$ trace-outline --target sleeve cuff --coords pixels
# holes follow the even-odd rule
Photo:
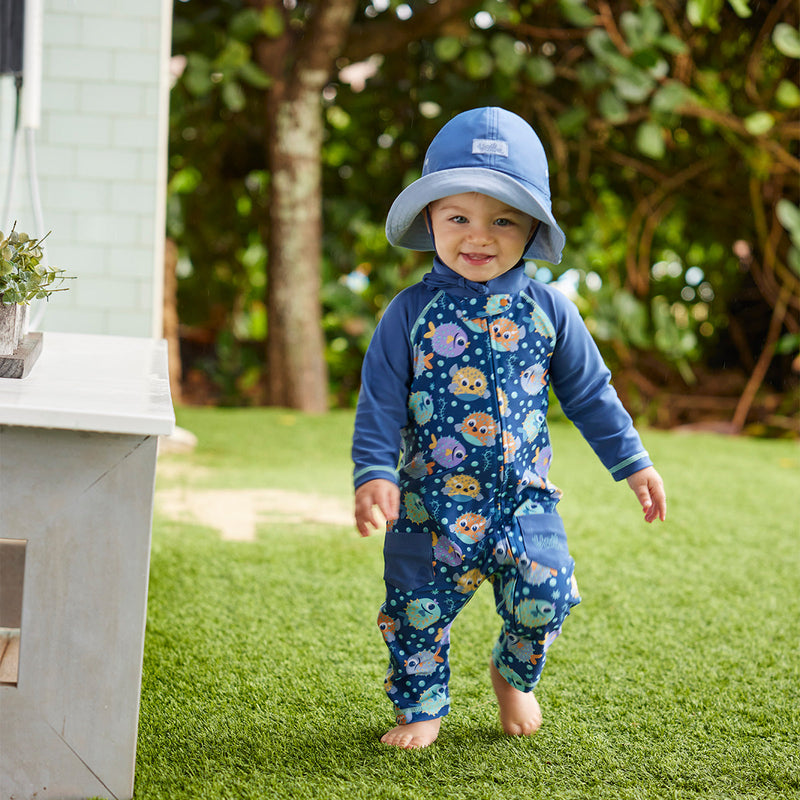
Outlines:
[[[379,478],[389,480],[397,484],[398,482],[398,473],[396,469],[380,466],[369,466],[354,471],[353,479],[355,488],[371,480]]]
[[[640,470],[653,465],[653,463],[646,451],[642,451],[608,469],[615,481],[620,481]]]

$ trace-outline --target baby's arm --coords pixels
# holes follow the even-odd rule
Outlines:
[[[376,505],[387,521],[397,519],[399,515],[400,492],[398,487],[394,482],[384,479],[373,479],[359,486],[355,491],[355,517],[356,525],[361,536],[365,537],[371,534],[370,525],[377,530],[380,524],[375,519],[374,509]]]
[[[639,500],[645,513],[645,521],[649,523],[657,519],[664,521],[666,517],[666,496],[663,482],[657,471],[651,466],[635,472],[627,478],[628,484]]]

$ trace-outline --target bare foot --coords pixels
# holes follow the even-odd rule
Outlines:
[[[506,734],[528,736],[534,734],[542,724],[542,714],[537,700],[532,692],[525,693],[510,685],[502,676],[493,662],[490,663],[490,671],[493,687],[498,700],[500,717],[503,728]]]
[[[441,723],[441,718],[429,719],[396,726],[381,737],[381,742],[405,749],[413,749],[426,747],[434,742],[438,735]]]

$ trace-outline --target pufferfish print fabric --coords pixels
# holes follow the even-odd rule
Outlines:
[[[414,372],[408,403],[408,424],[403,432],[403,454],[400,468],[401,512],[392,529],[397,532],[429,531],[456,542],[475,541],[493,522],[517,513],[552,512],[560,492],[547,480],[552,456],[546,422],[549,366],[557,338],[553,324],[532,299],[525,294],[459,298],[440,292],[418,318],[411,333],[414,356]]]

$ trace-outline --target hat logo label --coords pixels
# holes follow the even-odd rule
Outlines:
[[[472,154],[491,154],[506,157],[509,155],[508,143],[502,140],[484,139],[473,139],[472,144]]]

